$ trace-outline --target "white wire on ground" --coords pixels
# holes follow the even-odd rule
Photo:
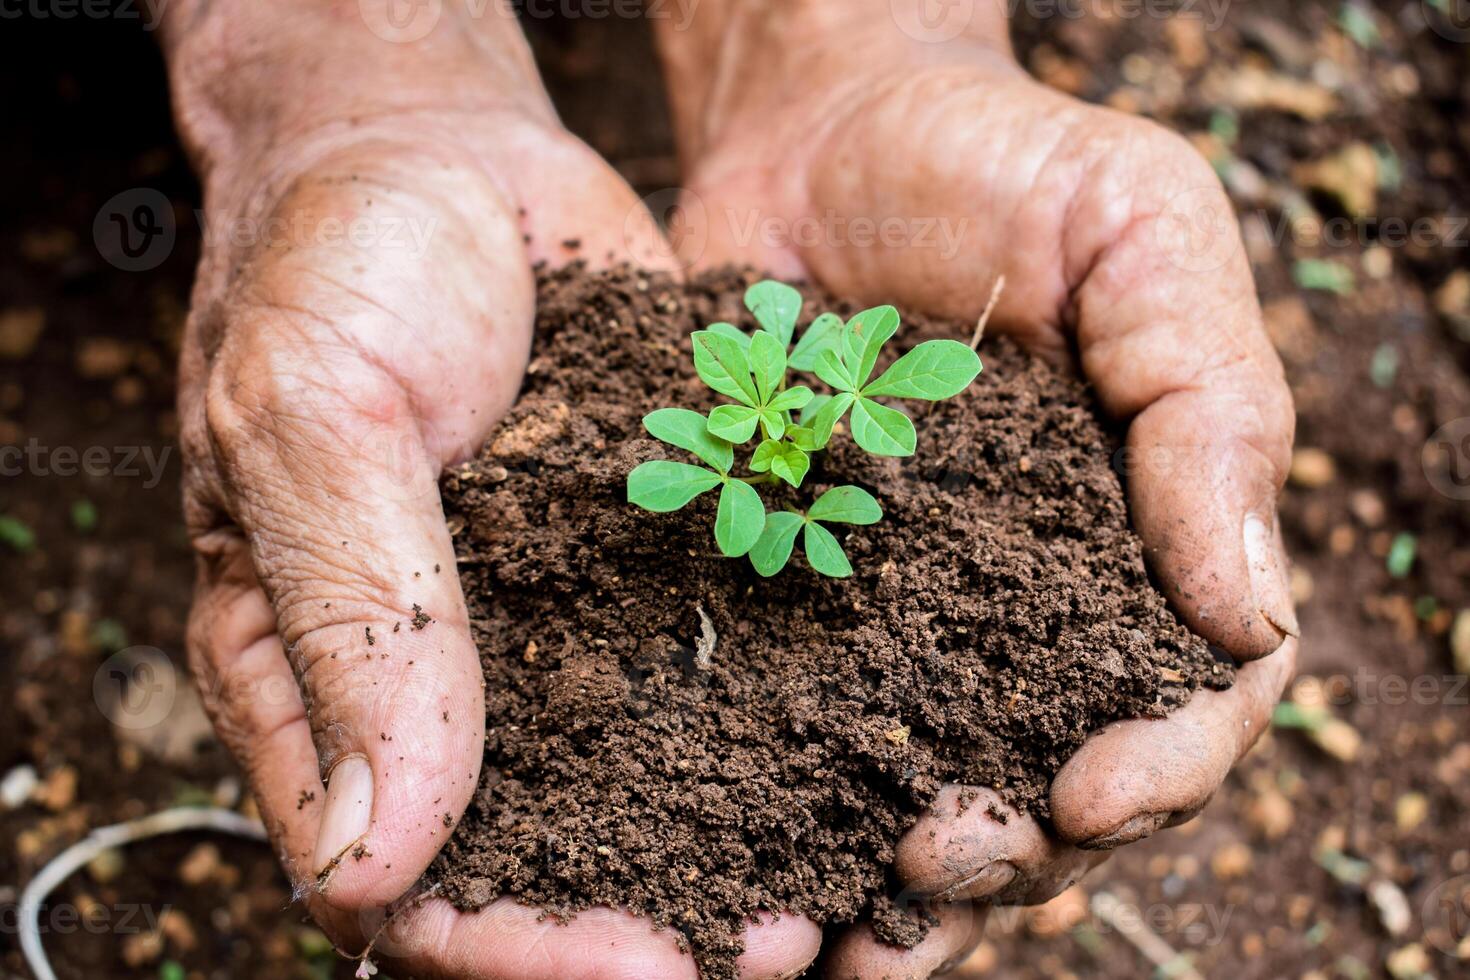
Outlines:
[[[37,980],[57,980],[46,955],[39,924],[40,908],[51,892],[73,873],[107,850],[152,837],[185,831],[209,830],[259,841],[266,841],[265,830],[259,822],[223,808],[178,807],[134,820],[96,829],[82,840],[63,851],[42,868],[26,886],[20,897],[18,912],[18,929],[22,952]]]

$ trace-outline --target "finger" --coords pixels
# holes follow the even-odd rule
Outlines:
[[[994,790],[950,784],[942,788],[933,805],[898,843],[893,869],[907,889],[942,903],[966,900],[1030,904],[1047,901],[1081,878],[1097,862],[1097,855],[1080,850],[1047,834],[1035,819],[1009,806]]]
[[[491,976],[497,980],[559,980],[570,977],[616,980],[651,977],[696,980],[698,972],[692,956],[680,949],[675,930],[656,930],[648,920],[623,911],[600,907],[584,910],[565,922],[506,897],[475,913],[461,913],[441,899],[431,899],[418,906],[411,900],[377,932],[372,957],[420,975],[465,979]],[[765,917],[745,933],[746,952],[738,961],[739,975],[746,980],[764,980],[795,975],[816,957],[822,933],[811,921],[792,916],[776,920]]]
[[[362,410],[307,391],[238,384],[210,393],[210,426],[232,494],[233,514],[253,544],[255,571],[272,602],[286,652],[305,692],[306,714],[327,781],[311,867],[329,899],[346,907],[386,903],[422,872],[462,813],[477,780],[483,743],[482,679],[457,579],[453,552],[431,474],[418,470],[405,487],[376,460],[359,451],[374,424]],[[399,445],[417,438],[405,405],[385,426]]]
[[[1051,790],[1051,808],[1056,831],[1065,840],[1088,849],[1112,848],[1146,837],[1158,829],[1188,820],[1205,806],[1232,767],[1268,727],[1272,710],[1296,668],[1297,642],[1289,639],[1274,656],[1238,667],[1235,686],[1223,691],[1198,690],[1187,704],[1164,719],[1138,719],[1116,723],[1091,736],[1055,777]]]
[[[270,602],[289,664],[298,681],[325,788],[320,810],[284,813],[293,833],[313,836],[309,870],[328,900],[345,908],[385,904],[419,876],[451,831],[475,787],[483,746],[482,674],[471,637],[437,489],[439,462],[478,439],[513,393],[530,326],[532,299],[514,222],[499,196],[468,168],[439,165],[415,185],[407,178],[414,159],[375,156],[370,145],[352,145],[288,188],[275,213],[312,226],[373,210],[429,223],[445,194],[481,216],[478,223],[438,222],[423,262],[386,250],[333,239],[265,247],[244,262],[227,304],[198,311],[190,331],[212,356],[205,388],[184,414],[193,459],[207,461],[190,474],[196,538],[233,524],[249,543],[253,571]],[[467,259],[483,260],[484,285],[452,273]],[[399,377],[441,379],[443,392],[407,388]],[[404,311],[404,294],[423,289],[422,305]]]
[[[474,913],[461,913],[443,899],[432,899],[417,907],[411,903],[388,922],[375,941],[373,957],[414,976],[441,977],[447,980],[562,980],[571,976],[593,980],[642,980],[649,977],[696,980],[697,973],[692,957],[678,948],[675,930],[655,931],[647,920],[606,908],[587,909],[564,923],[538,909],[503,898]]]
[[[195,541],[201,557],[187,633],[191,669],[216,732],[242,769],[280,862],[299,894],[308,887],[313,878],[310,862],[325,794],[302,698],[277,636],[274,610],[256,581],[245,542],[239,534],[222,530]]]
[[[1190,628],[1244,660],[1264,656],[1298,633],[1274,505],[1289,463],[1295,415],[1281,364],[1266,334],[1250,270],[1229,199],[1207,163],[1177,137],[1151,127],[1139,131],[1138,148],[1124,156],[1127,167],[1144,163],[1164,177],[1141,185],[1124,209],[1102,187],[1080,197],[1076,225],[1106,229],[1097,239],[1080,234],[1070,249],[1095,257],[1076,293],[1077,339],[1084,369],[1109,413],[1133,420],[1128,433],[1128,494],[1135,521],[1160,584]]]
[[[815,960],[820,950],[822,939],[822,929],[808,918],[788,914],[777,917],[763,912],[757,922],[747,927],[743,936],[744,950],[737,960],[738,975],[745,980],[775,980],[798,976]]]
[[[919,248],[917,234],[863,244],[845,239],[751,255],[784,276],[803,268],[841,295],[867,296],[957,318],[976,316],[998,274],[1007,278],[994,323],[1035,349],[1053,355],[1066,348],[1063,328],[1073,328],[1084,370],[1110,414],[1129,421],[1129,501],[1154,573],[1181,616],[1192,629],[1242,660],[1264,656],[1298,631],[1275,520],[1275,499],[1287,470],[1295,416],[1280,363],[1267,337],[1233,209],[1210,165],[1181,138],[1150,122],[1091,107],[1041,88],[1017,70],[979,62],[962,69],[924,71],[888,86],[859,126],[838,127],[813,146],[822,158],[854,161],[853,167],[793,166],[795,183],[807,182],[812,212],[857,220],[898,216],[915,231],[949,227],[950,237]],[[693,188],[711,216],[741,212],[720,194],[739,198],[740,177],[754,184],[748,200],[782,199],[761,174],[732,160],[727,172],[698,174]],[[902,133],[938,133],[947,152],[925,161],[925,180],[914,180],[912,161],[883,151]],[[720,241],[720,222],[710,217],[709,242]]]
[[[947,905],[935,905],[928,910],[938,921],[938,925],[931,925],[924,939],[911,949],[904,949],[881,941],[866,924],[855,926],[842,933],[833,945],[825,961],[823,975],[831,980],[922,980],[947,973],[962,962],[982,939],[989,906],[972,902],[959,902]]]
[[[681,267],[665,235],[645,205],[618,172],[578,138],[558,128],[512,126],[497,132],[494,153],[506,156],[503,171],[514,175],[517,198],[534,203],[525,208],[526,251],[530,261],[557,267],[580,259],[596,270],[625,262],[650,270],[677,272]]]

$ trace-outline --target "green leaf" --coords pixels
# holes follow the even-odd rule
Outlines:
[[[816,359],[822,350],[832,350],[840,356],[842,332],[844,324],[840,316],[832,313],[823,313],[814,320],[803,333],[788,359],[789,369],[807,372],[814,372]]]
[[[798,425],[805,425],[834,397],[826,394],[815,394],[812,398],[801,410],[797,419]]]
[[[859,313],[850,319],[844,332],[845,364],[853,380],[852,389],[860,387],[866,382],[870,375],[881,348],[897,331],[900,321],[897,310],[891,306],[880,306]]]
[[[854,403],[856,396],[846,391],[831,398],[811,419],[811,428],[814,432],[817,448],[824,448],[829,442],[834,426]]]
[[[738,343],[743,351],[749,352],[751,341],[751,337],[732,324],[723,322],[710,324],[707,330],[730,338]]]
[[[820,450],[822,446],[818,444],[817,433],[811,428],[797,425],[787,426],[785,437],[796,447],[809,453]]]
[[[1355,291],[1355,276],[1352,268],[1341,262],[1326,259],[1304,258],[1296,260],[1292,270],[1293,278],[1297,285],[1305,289],[1327,291],[1340,295],[1349,295]]]
[[[36,536],[32,529],[25,523],[19,519],[8,515],[0,516],[0,542],[17,552],[23,553],[31,551],[36,545]]]
[[[830,577],[843,578],[852,575],[852,568],[839,542],[830,532],[819,524],[810,521],[805,524],[804,539],[804,548],[808,561],[814,570]]]
[[[770,471],[794,487],[799,487],[810,468],[810,460],[807,453],[793,445],[783,444],[782,451],[770,460]]]
[[[862,394],[935,401],[952,397],[965,389],[981,371],[982,367],[979,357],[968,345],[952,340],[935,340],[922,343],[901,357],[877,379],[864,387]]]
[[[722,405],[715,408],[710,414],[707,421],[707,430],[713,436],[737,444],[742,444],[750,439],[754,433],[761,414],[758,409],[740,405]]]
[[[779,439],[783,436],[785,429],[785,420],[782,414],[768,409],[760,410],[759,419],[765,435],[769,439]]]
[[[875,524],[883,518],[882,510],[875,498],[866,491],[856,486],[847,485],[833,488],[822,495],[811,507],[808,513],[809,520],[864,525]]]
[[[1386,560],[1386,568],[1393,579],[1404,579],[1413,568],[1417,552],[1417,540],[1414,535],[1407,533],[1399,533],[1393,538]]]
[[[643,463],[630,473],[627,482],[627,498],[630,503],[656,513],[665,513],[679,510],[699,495],[720,484],[724,480],[721,475],[705,468],[683,463],[659,460]]]
[[[727,480],[721,492],[715,525],[715,537],[721,552],[728,557],[739,557],[748,553],[762,534],[766,515],[760,496],[752,486],[738,480]]]
[[[755,335],[751,340],[749,357],[761,405],[768,404],[777,392],[785,375],[787,361],[784,347],[773,335],[763,332]]]
[[[89,533],[97,528],[98,514],[96,506],[89,499],[80,499],[73,502],[70,512],[72,526],[81,533]]]
[[[804,522],[800,515],[788,512],[774,512],[766,515],[764,528],[758,540],[749,553],[749,557],[757,573],[764,577],[774,576],[785,566],[793,549],[795,539]]]
[[[790,344],[796,322],[802,308],[802,296],[797,290],[781,282],[766,280],[750,287],[745,293],[744,300],[746,306],[764,329],[774,336],[784,348]]]
[[[823,350],[817,357],[814,371],[821,380],[838,391],[853,391],[856,387],[849,370],[834,350]]]
[[[733,451],[730,442],[709,433],[706,418],[700,413],[685,409],[669,408],[652,412],[642,420],[645,428],[654,438],[692,453],[711,466],[723,473],[728,473],[733,465]]]
[[[757,393],[750,376],[750,364],[745,353],[737,342],[726,336],[708,331],[697,331],[692,336],[696,370],[702,380],[712,389],[752,407],[757,404]]]
[[[771,460],[781,452],[783,443],[772,439],[767,439],[760,443],[756,449],[749,464],[749,469],[755,473],[765,473],[771,470]]]
[[[795,386],[779,393],[768,403],[767,407],[775,411],[790,411],[804,408],[815,397],[811,389],[804,386]]]
[[[858,398],[854,404],[851,422],[851,430],[854,441],[867,452],[882,456],[908,456],[913,454],[916,446],[916,434],[912,421],[902,412],[882,405],[868,398]]]

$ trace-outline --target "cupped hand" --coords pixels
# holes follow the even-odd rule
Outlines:
[[[1041,902],[1062,890],[1113,849],[1194,816],[1261,732],[1294,666],[1297,631],[1274,504],[1289,460],[1295,414],[1278,359],[1267,337],[1232,207],[1210,167],[1182,138],[1142,119],[1081,103],[1037,84],[1016,64],[1003,37],[935,45],[901,36],[884,3],[849,7],[806,0],[785,16],[742,17],[739,3],[730,3],[717,54],[666,31],[662,41],[686,170],[682,246],[687,267],[746,262],[788,278],[813,278],[834,293],[974,322],[1000,275],[1006,280],[991,327],[1058,361],[1076,361],[1110,414],[1127,421],[1127,488],[1131,512],[1156,579],[1185,623],[1243,664],[1230,691],[1202,691],[1168,719],[1121,722],[1095,734],[1058,774],[1052,786],[1050,831],[1014,812],[1003,825],[986,812],[994,793],[963,809],[954,786],[900,845],[896,870],[912,893],[932,896],[944,924],[911,954],[880,945],[862,928],[839,940],[828,969],[836,977],[928,976],[978,940],[973,900]]]
[[[187,522],[199,557],[197,592],[189,626],[191,663],[220,736],[243,766],[278,856],[311,912],[341,948],[356,955],[377,932],[387,906],[412,889],[463,813],[478,783],[484,736],[483,680],[436,486],[442,466],[471,455],[516,395],[531,338],[535,263],[584,256],[596,264],[627,259],[658,268],[664,247],[633,194],[603,162],[545,115],[516,109],[462,113],[423,110],[331,126],[228,171],[210,187],[208,235],[187,331],[180,396]],[[374,957],[396,961],[414,976],[523,978],[695,976],[691,959],[643,919],[596,908],[561,926],[505,899],[473,915],[433,898],[405,904],[378,938]],[[756,978],[798,969],[815,955],[820,936],[814,924],[788,917],[750,929],[743,971]]]

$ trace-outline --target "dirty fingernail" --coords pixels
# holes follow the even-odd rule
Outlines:
[[[1258,516],[1251,513],[1244,520],[1243,537],[1252,591],[1258,611],[1283,636],[1299,637],[1299,627],[1291,597],[1286,563],[1271,526]]]
[[[372,767],[364,756],[354,755],[341,759],[329,774],[325,800],[313,864],[316,873],[319,877],[332,870],[345,852],[365,835],[369,828],[373,799]]]
[[[1078,845],[1081,849],[1096,850],[1112,849],[1148,837],[1170,820],[1173,812],[1166,811],[1135,816],[1109,833],[1097,836]]]
[[[1016,877],[1017,868],[1008,861],[1001,860],[992,862],[938,892],[935,897],[937,901],[945,903],[991,896],[1011,882]]]

